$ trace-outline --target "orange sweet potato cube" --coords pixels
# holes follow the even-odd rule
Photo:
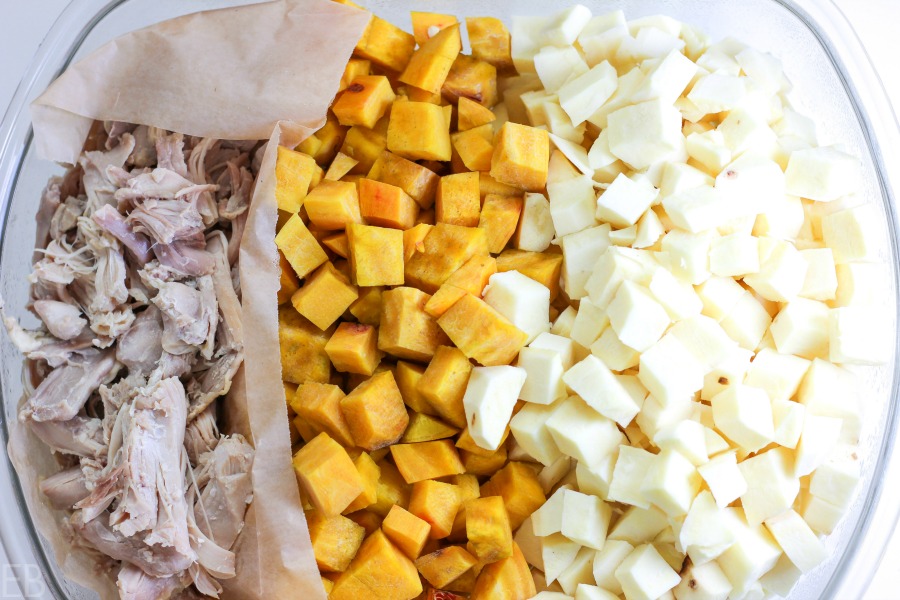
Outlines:
[[[459,495],[454,485],[431,480],[425,480],[413,484],[408,510],[431,525],[430,539],[441,539],[446,537],[450,534],[455,517],[460,505]]]
[[[481,206],[479,190],[479,174],[471,172],[441,176],[436,196],[435,213],[437,222],[469,227],[474,227],[478,225]]]
[[[354,79],[333,104],[332,111],[342,125],[349,126],[359,125],[369,128],[373,128],[378,120],[383,116],[396,97],[389,81],[386,77],[379,75],[363,75]]]
[[[423,166],[385,150],[376,160],[368,174],[368,178],[390,184],[399,187],[409,195],[424,209],[430,208],[433,203],[438,179],[438,175],[433,171]]]
[[[377,329],[371,325],[347,322],[343,322],[339,325],[326,345],[325,350],[337,371],[355,373],[371,376],[380,361],[382,354],[377,347]]]
[[[439,93],[434,93],[411,86],[406,86],[405,90],[408,100],[416,102],[426,102],[437,105],[443,105],[444,101],[442,95]]]
[[[463,398],[472,369],[472,366],[465,354],[458,348],[443,345],[438,347],[424,374],[417,384],[417,390],[433,409],[443,418],[450,423],[461,428],[466,426],[466,418],[463,403]]]
[[[396,444],[390,447],[391,454],[398,469],[408,484],[428,479],[436,479],[451,475],[464,473],[464,468],[456,449],[451,440],[440,440],[416,443]]]
[[[485,199],[478,226],[487,231],[489,250],[494,254],[501,253],[516,230],[523,205],[523,198],[515,196],[488,195]]]
[[[334,582],[327,578],[323,576],[320,577],[326,595],[330,594],[333,589]]]
[[[425,366],[405,361],[398,361],[396,366],[395,375],[396,380],[405,404],[411,409],[417,413],[435,415],[436,412],[419,392],[417,388],[418,383],[425,371]]]
[[[417,287],[430,294],[436,292],[443,283],[456,271],[471,258],[477,255],[488,256],[488,251],[486,230],[474,227],[466,227],[442,223],[437,223],[424,239],[424,251],[414,255],[405,265],[406,284]]]
[[[497,69],[491,63],[460,53],[454,61],[441,89],[443,96],[453,103],[457,103],[460,98],[467,98],[475,101],[486,107],[495,105],[498,99],[497,82]]]
[[[417,45],[421,47],[438,32],[446,28],[457,24],[457,19],[454,15],[425,12],[412,11],[410,14],[413,28],[413,32]]]
[[[466,294],[459,300],[436,321],[455,345],[467,356],[486,366],[507,365],[514,359],[527,340],[527,335],[516,327],[502,315],[482,300],[470,294]]]
[[[459,433],[459,429],[447,424],[436,417],[423,413],[413,412],[410,416],[410,422],[401,440],[402,443],[407,444],[421,442],[427,442],[449,438]]]
[[[321,432],[315,428],[307,421],[301,417],[295,416],[292,421],[293,430],[297,432],[297,436],[305,442],[308,442],[315,438]],[[297,440],[291,443],[296,443]]]
[[[278,293],[278,301],[279,305],[286,303],[297,289],[299,289],[300,285],[299,279],[293,270],[283,253],[279,250],[280,281],[280,285]]]
[[[478,576],[475,586],[470,596],[470,600],[526,600],[532,598],[537,593],[533,577],[528,564],[517,544],[513,543],[512,556],[487,565]]]
[[[360,211],[360,203],[356,185],[350,182],[326,180],[311,191],[306,198],[304,205],[310,221],[317,228],[321,230],[343,230],[350,223],[364,223]]]
[[[375,450],[397,442],[408,424],[408,415],[391,371],[387,370],[377,373],[357,387],[341,400],[341,410],[347,422],[354,440],[359,447],[369,451]]]
[[[400,229],[408,229],[414,226],[419,209],[419,205],[399,187],[366,178],[359,180],[359,199],[361,214],[370,225]]]
[[[493,130],[491,124],[487,124],[460,132],[451,135],[451,141],[454,149],[467,169],[477,173],[472,173],[477,176],[479,172],[489,172],[491,167],[491,161],[493,153]]]
[[[428,39],[420,48],[415,51],[405,69],[399,78],[399,81],[432,93],[439,92],[455,60],[462,48],[461,43],[459,23],[455,23],[443,29],[434,36]]]
[[[416,288],[406,287],[397,287],[382,294],[383,307],[379,329],[378,348],[398,358],[423,362],[431,359],[439,345],[446,344],[448,340],[434,319],[423,310],[430,296]]]
[[[452,274],[433,296],[426,305],[426,311],[437,319],[464,295],[468,293],[481,297],[484,289],[487,285],[491,276],[497,272],[497,262],[492,256],[473,256],[469,261]]]
[[[391,507],[390,511],[381,525],[386,536],[413,561],[418,558],[430,534],[430,525],[423,520],[397,505]]]
[[[411,228],[404,231],[404,261],[410,260],[415,253],[424,251],[424,240],[430,232],[433,226],[425,223],[419,223]]]
[[[316,510],[305,512],[313,550],[317,565],[321,572],[343,572],[349,565],[362,543],[365,536],[365,529],[341,514],[328,519]]]
[[[428,160],[447,161],[451,159],[451,145],[449,133],[449,124],[442,107],[426,102],[396,101],[392,109],[387,134],[387,149],[394,153],[411,160],[424,159]]]
[[[400,72],[406,67],[415,49],[415,38],[410,34],[381,18],[373,15],[367,27],[356,46],[354,54],[392,71]]]
[[[278,209],[297,214],[307,194],[316,164],[314,158],[306,154],[279,146],[277,152],[275,172],[276,176],[276,186],[275,193]]]
[[[403,232],[395,229],[355,224],[350,224],[347,229],[351,270],[354,282],[359,286],[368,287],[390,285],[400,285],[404,284]]]
[[[291,400],[290,406],[296,414],[312,426],[318,432],[325,432],[336,441],[342,445],[349,448],[355,445],[347,423],[340,409],[340,403],[346,394],[336,385],[314,382],[308,382],[299,385]]]
[[[368,128],[361,126],[354,126],[347,130],[339,151],[357,161],[356,165],[350,170],[350,174],[363,174],[368,172],[380,154],[387,146],[387,125],[390,117],[386,116],[377,122],[375,128]]]
[[[361,287],[359,290],[359,298],[351,306],[349,311],[360,323],[377,326],[380,321],[383,287],[379,286],[372,287]]]
[[[536,192],[544,188],[547,180],[549,160],[549,136],[547,131],[507,121],[500,129],[495,139],[490,175],[500,182],[528,191]]]
[[[510,249],[506,249],[496,259],[498,273],[515,270],[540,283],[549,289],[551,293],[551,300],[555,300],[559,292],[559,282],[563,259],[561,254],[546,252],[541,253]]]
[[[358,297],[357,287],[349,282],[330,262],[326,262],[322,267],[318,269],[292,297],[291,302],[295,309],[319,328],[324,330],[331,326],[350,306]]]
[[[330,600],[358,600],[372,598],[391,600],[412,600],[422,593],[423,587],[414,563],[391,542],[380,528],[367,537],[347,569],[336,581],[329,597]]]
[[[496,120],[495,114],[489,109],[478,102],[463,96],[459,98],[457,106],[457,132],[463,132],[484,125],[492,123]]]
[[[510,34],[501,20],[493,17],[466,17],[466,25],[473,56],[494,65],[500,71],[510,71],[513,67],[513,62],[511,57]]]
[[[362,510],[374,504],[377,500],[377,486],[380,479],[380,468],[368,453],[361,452],[354,462],[363,482],[364,489],[358,497],[345,509],[344,513],[350,513]]]
[[[521,462],[511,461],[499,471],[493,475],[489,481],[481,486],[481,496],[502,496],[507,512],[512,530],[517,529],[525,519],[544,504],[546,498],[539,480],[531,466]]]
[[[468,547],[479,560],[485,563],[491,563],[512,556],[512,547],[513,539],[508,515],[502,497],[496,496],[491,496],[469,500],[466,504],[466,530],[469,543]]]
[[[376,491],[376,503],[370,506],[368,510],[382,517],[387,516],[393,506],[408,507],[411,493],[411,486],[405,482],[398,470],[392,463],[384,460],[379,463],[381,472]]]
[[[322,238],[321,241],[322,245],[332,251],[338,256],[346,259],[349,255],[349,244],[347,236],[345,232],[340,232]]]
[[[358,525],[363,528],[366,536],[370,535],[379,529],[382,524],[382,517],[369,510],[360,510],[344,515]]]
[[[326,122],[314,135],[307,139],[315,138],[317,141],[317,148],[315,152],[311,154],[319,165],[326,165],[330,163],[337,153],[342,144],[347,132],[347,128],[339,124],[336,118],[333,114],[329,113],[326,118]]]
[[[363,481],[356,467],[344,448],[323,431],[293,456],[293,464],[300,484],[317,510],[326,518],[337,516],[364,491]]]
[[[354,80],[359,77],[369,75],[371,71],[371,61],[365,59],[355,58],[351,58],[346,65],[339,84],[338,92],[345,90],[350,84]]]
[[[456,516],[452,530],[448,540],[456,542],[467,540],[466,529],[466,506],[469,500],[480,497],[480,488],[477,476],[470,473],[465,474],[455,475],[452,479],[452,483],[456,486],[461,504]]]
[[[324,348],[330,335],[330,331],[322,331],[290,306],[279,307],[279,324],[278,328],[283,380],[296,384],[308,382],[329,382],[331,374],[331,363]]]
[[[478,563],[477,559],[464,548],[460,546],[448,546],[421,557],[415,561],[417,569],[428,582],[436,588],[444,588]]]
[[[358,164],[357,160],[342,153],[338,152],[334,159],[328,167],[327,171],[325,174],[324,179],[330,181],[338,181],[346,175]]]
[[[327,261],[327,255],[309,230],[299,214],[293,214],[282,227],[275,237],[276,246],[284,255],[298,277],[303,278],[320,265]]]
[[[464,466],[465,472],[479,476],[488,476],[492,475],[506,464],[508,457],[506,446],[501,446],[495,451],[493,451],[486,455],[479,453],[474,453],[464,450],[460,451],[460,457]]]
[[[483,172],[479,172],[480,178],[480,191],[482,198],[482,202],[487,195],[492,194],[507,196],[521,196],[521,190],[509,185],[502,183],[491,177],[489,173]]]

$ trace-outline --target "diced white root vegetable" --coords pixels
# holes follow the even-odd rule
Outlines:
[[[760,266],[758,272],[744,276],[744,282],[765,299],[778,302],[786,302],[791,300],[801,292],[806,275],[807,263],[794,245],[789,242],[767,238],[762,238],[759,243],[760,257]]]
[[[784,513],[766,520],[765,525],[776,541],[790,559],[801,571],[806,572],[812,569],[827,558],[827,551],[822,543],[799,514],[792,510],[788,510]]]
[[[542,553],[542,539],[534,533],[531,517],[530,516],[524,520],[519,528],[515,533],[514,540],[519,547],[526,561],[531,565],[540,570],[544,569]]]
[[[626,248],[610,247],[597,261],[585,287],[592,303],[598,307],[605,309],[614,298],[622,282],[626,280],[636,283],[648,282],[653,273],[659,266],[652,253],[642,250],[635,250]]]
[[[669,450],[676,451],[688,459],[695,466],[699,466],[709,461],[706,444],[705,429],[703,425],[697,421],[691,420],[686,420],[661,430],[655,434],[653,441],[662,451]]]
[[[870,205],[864,205],[827,215],[822,218],[822,234],[825,244],[833,250],[835,263],[840,264],[856,261],[871,261],[875,259],[875,248],[879,237],[875,232],[880,232],[880,225],[874,207]]]
[[[787,91],[790,85],[785,76],[780,60],[769,53],[750,48],[746,48],[734,56],[742,70],[752,81],[756,85],[767,94],[771,95],[781,91]]]
[[[838,284],[833,254],[830,248],[813,248],[799,251],[801,255],[807,263],[806,276],[799,295],[810,299],[824,301],[834,299]]]
[[[750,366],[753,352],[738,346],[730,349],[721,361],[704,376],[704,381],[700,396],[702,400],[709,400],[730,385],[742,382]]]
[[[592,145],[588,153],[588,162],[590,167],[595,171],[611,165],[619,159],[609,151],[608,132],[604,129],[598,136]]]
[[[670,526],[666,514],[652,505],[646,509],[636,506],[632,506],[620,517],[608,536],[609,540],[622,540],[626,541],[634,546],[652,541],[661,532]]]
[[[558,95],[542,90],[535,90],[521,94],[520,99],[524,107],[529,120],[533,127],[547,126],[548,120],[545,107],[554,103],[558,103]]]
[[[631,96],[635,103],[654,99],[658,99],[671,104],[679,97],[691,81],[698,68],[692,61],[679,51],[673,50],[654,66]]]
[[[711,427],[705,426],[704,431],[708,455],[712,458],[729,451],[732,449],[729,443]]]
[[[737,466],[735,452],[726,452],[712,458],[705,464],[699,466],[697,470],[709,488],[719,507],[724,508],[747,492],[747,483]]]
[[[890,355],[890,331],[884,324],[885,320],[877,308],[855,307],[838,307],[831,310],[828,317],[829,357],[832,362],[842,364],[855,364],[874,365],[886,363]]]
[[[711,242],[717,235],[714,231],[706,231],[699,233],[692,233],[676,229],[668,232],[662,239],[662,250],[665,256],[665,264],[675,276],[689,282],[693,285],[698,285],[710,277],[708,255]]]
[[[770,401],[764,390],[744,385],[736,384],[726,389],[712,398],[711,402],[716,428],[747,452],[755,452],[772,442],[774,434],[774,427]]]
[[[660,198],[664,198],[680,192],[702,186],[714,186],[714,180],[710,175],[688,164],[675,162],[669,162],[664,166],[660,183]]]
[[[806,416],[806,409],[804,405],[790,400],[780,399],[774,399],[772,403],[773,418],[775,429],[773,441],[779,445],[788,448],[796,448],[801,436]]]
[[[805,217],[801,200],[793,196],[785,196],[781,198],[770,198],[766,211],[759,214],[756,219],[752,233],[759,237],[763,236],[780,239],[796,239],[802,227]]]
[[[516,247],[521,250],[536,252],[542,252],[548,248],[555,234],[550,208],[549,200],[541,193],[525,193],[523,207],[518,227],[516,239],[517,243]]]
[[[668,406],[683,398],[689,398],[702,387],[706,367],[676,336],[667,334],[641,355],[638,377],[654,398],[663,406]]]
[[[582,298],[587,295],[585,285],[592,273],[594,266],[599,258],[610,246],[610,232],[611,228],[609,224],[602,224],[560,237],[560,244],[563,254],[563,284],[567,295],[573,300]]]
[[[746,151],[751,151],[762,155],[769,156],[776,144],[776,136],[768,125],[766,116],[761,115],[756,111],[749,111],[742,107],[737,107],[729,112],[728,116],[721,123],[717,129],[723,133],[726,143],[732,151],[733,156],[737,157]]]
[[[564,504],[567,488],[560,488],[551,496],[547,500],[544,504],[531,515],[532,527],[535,535],[543,537],[562,532]]]
[[[642,491],[642,486],[644,478],[654,461],[655,455],[642,449],[621,444],[609,489],[609,500],[619,502],[646,509],[650,507],[650,503]]]
[[[530,348],[552,350],[560,355],[564,369],[568,369],[574,364],[575,358],[574,350],[575,344],[569,337],[551,332],[552,333],[543,333],[536,337],[529,345]],[[574,319],[574,308],[571,313]],[[572,308],[568,306],[567,311]],[[559,317],[556,322],[559,323]]]
[[[756,350],[772,322],[772,318],[761,303],[750,292],[744,292],[726,316],[719,323],[729,336],[733,339],[743,348],[750,350]]]
[[[784,197],[784,175],[778,164],[765,155],[755,152],[746,152],[724,167],[716,178],[716,186],[722,196],[735,204],[737,216],[755,216],[770,209],[772,202]]]
[[[560,533],[555,533],[542,538],[542,560],[544,567],[544,574],[548,584],[554,582],[574,561],[581,547],[578,543],[571,541]]]
[[[778,314],[772,322],[770,329],[778,351],[784,354],[793,354],[810,359],[820,357],[827,357],[829,353],[829,330],[828,326],[829,308],[823,303],[805,298],[797,297],[790,301]]]
[[[635,224],[644,212],[649,209],[658,194],[658,190],[645,180],[641,179],[632,179],[620,174],[598,198],[596,216],[598,220],[605,221],[617,227],[627,227]]]
[[[611,325],[622,342],[632,348],[642,352],[649,348],[658,341],[670,323],[668,313],[654,298],[652,294],[645,287],[626,280],[619,287],[613,299],[607,308],[607,312]]]
[[[735,343],[715,320],[703,315],[696,315],[679,321],[671,327],[668,333],[678,339],[684,346],[703,366],[705,372],[715,367],[737,347]]]
[[[601,415],[575,395],[559,403],[545,425],[562,453],[585,463],[590,467],[600,463],[624,442],[624,437],[613,421]]]
[[[648,284],[648,288],[655,298],[665,309],[673,321],[678,321],[691,318],[700,313],[702,309],[702,302],[691,285],[675,277],[671,272],[664,268],[659,268],[654,271]],[[646,214],[654,214],[651,210]]]
[[[619,566],[614,573],[623,588],[623,592],[628,600],[655,600],[678,584],[681,578],[665,561],[651,543],[636,547],[631,553]]]
[[[566,456],[560,456],[557,460],[543,468],[538,475],[538,479],[545,494],[549,496],[560,483],[559,489],[565,484],[561,483],[573,468],[572,459]]]
[[[605,500],[608,499],[609,486],[617,457],[617,450],[590,467],[585,462],[578,462],[575,469],[577,486],[580,491],[595,495]]]
[[[557,236],[561,237],[597,225],[594,216],[596,208],[596,197],[592,180],[590,176],[584,175],[561,181],[547,184],[551,215]]]
[[[781,513],[791,507],[799,491],[799,480],[793,473],[793,459],[792,452],[783,448],[775,448],[744,460],[737,465],[747,483],[747,490],[741,497],[742,506],[748,523],[755,525]]]
[[[601,361],[610,369],[616,371],[622,371],[638,365],[639,361],[640,353],[621,342],[615,332],[611,327],[607,327],[600,336],[590,347],[591,353]]]
[[[662,450],[655,458],[645,476],[641,488],[641,493],[645,498],[665,512],[671,517],[676,517],[687,514],[693,500],[699,490],[701,483],[701,479],[691,461],[675,450]]]
[[[610,99],[587,120],[589,122],[602,130],[608,129],[608,118],[610,114],[622,108],[630,105],[630,99],[631,95],[644,78],[644,74],[638,67],[634,67],[619,77],[616,91]]]
[[[583,298],[580,303],[579,307],[572,325],[570,335],[573,341],[585,348],[589,348],[593,343],[609,325],[609,321],[606,310],[597,306],[587,298]]]
[[[638,248],[647,248],[655,245],[660,238],[666,232],[657,214],[652,210],[647,210],[638,222],[636,235],[631,247]]]
[[[803,574],[784,553],[778,560],[773,568],[760,578],[760,584],[767,592],[776,594],[783,597],[788,597],[791,591]]]
[[[801,477],[812,473],[827,457],[840,440],[842,420],[838,418],[807,414],[805,417],[801,435],[796,449],[794,469],[795,476]]]
[[[510,423],[511,433],[518,444],[530,456],[545,466],[552,464],[564,455],[557,446],[550,432],[546,427],[546,422],[554,413],[559,404],[547,406],[532,403],[528,403],[511,418]]]
[[[541,38],[544,43],[560,46],[571,46],[576,40],[591,20],[592,16],[590,9],[580,4],[575,4],[545,19],[545,23],[541,31]]]
[[[690,158],[694,160],[709,173],[715,175],[719,173],[727,164],[731,162],[732,156],[730,148],[725,144],[724,137],[719,130],[710,130],[702,133],[695,132],[686,136],[686,150]]]
[[[833,505],[846,509],[853,499],[860,474],[859,460],[854,447],[847,449],[839,447],[833,452],[831,457],[817,468],[811,477],[809,490],[811,494]]]
[[[843,507],[838,506],[821,499],[814,495],[807,493],[801,505],[800,514],[813,530],[819,533],[826,534],[831,534],[843,516],[844,511]]]
[[[602,15],[594,16],[581,31],[577,40],[582,49],[589,64],[595,64],[613,57],[621,39],[629,34],[626,20],[623,11],[619,10]]]
[[[620,108],[608,115],[607,122],[609,133],[609,144],[611,152],[626,163],[636,169],[642,169],[647,167],[683,146],[684,140],[681,130],[681,114],[671,105],[659,100],[653,100]]]
[[[836,265],[837,287],[834,302],[834,307],[855,306],[868,306],[875,303],[876,294],[880,287],[880,270],[878,265],[867,263],[846,263]]]
[[[763,349],[757,353],[746,374],[745,384],[765,390],[771,400],[788,400],[794,396],[810,365],[810,361],[794,355],[782,354],[770,349]]]
[[[646,436],[651,439],[662,429],[669,427],[678,422],[693,417],[695,405],[690,396],[675,399],[666,405],[662,405],[654,396],[649,395],[645,400],[641,411],[635,419],[635,423]]]
[[[557,47],[548,45],[541,48],[534,56],[534,68],[538,75],[545,90],[556,93],[570,78],[579,76],[587,72],[589,68],[582,58],[579,52],[573,47]]]
[[[742,78],[734,76],[715,73],[711,73],[697,80],[687,96],[698,108],[707,114],[723,112],[731,109],[739,104],[746,93],[746,87]]]
[[[574,124],[579,124],[585,121],[603,105],[615,91],[618,84],[617,74],[615,68],[604,60],[585,73],[574,77],[565,82],[559,89],[559,102]]]
[[[714,277],[709,278],[697,286],[696,290],[703,306],[701,313],[719,322],[727,316],[746,292],[735,280],[729,277]]]
[[[590,355],[569,369],[563,376],[563,380],[568,387],[576,393],[592,408],[605,417],[614,421],[623,427],[630,423],[641,408],[631,395],[603,362],[595,356]]]
[[[603,549],[612,515],[612,509],[607,503],[595,496],[567,489],[564,496],[561,533],[570,539],[579,543],[583,546],[597,550]]]
[[[674,594],[677,600],[726,600],[732,589],[732,585],[716,562],[711,562],[702,565],[690,564],[682,575],[682,580],[674,590]]]
[[[818,147],[804,150],[797,150],[792,153],[785,171],[786,186],[788,194],[819,201],[828,202],[853,193],[860,188],[861,168],[857,158],[834,147]]]
[[[469,378],[463,400],[469,432],[475,442],[479,447],[489,450],[496,450],[502,441],[504,433],[526,377],[526,372],[518,367],[506,366],[493,366],[491,367],[474,367]]]
[[[511,48],[511,57],[518,73],[522,74],[529,73],[535,73],[534,58],[543,43],[540,32],[544,25],[545,17],[517,16],[513,18],[510,38]]]
[[[718,505],[709,491],[704,490],[698,494],[691,504],[689,511],[680,529],[678,538],[680,546],[689,557],[693,564],[700,565],[708,563],[718,557],[734,543],[735,535],[730,524],[732,518],[725,508]]]
[[[569,306],[558,315],[551,328],[551,334],[559,336],[564,336],[568,337],[577,314],[577,310],[573,306]],[[542,336],[538,336],[535,341],[536,341]]]
[[[575,596],[575,600],[617,600],[618,596],[598,586],[582,583],[577,586]]]
[[[483,294],[484,301],[505,317],[528,336],[527,342],[532,342],[540,333],[549,332],[550,326],[548,317],[550,302],[550,291],[547,287],[515,270],[493,274]]]
[[[596,552],[593,564],[593,574],[597,585],[618,596],[622,593],[622,587],[615,575],[615,571],[634,549],[632,544],[623,540],[608,539],[601,550]]]
[[[714,187],[705,185],[681,191],[666,197],[662,200],[662,204],[668,216],[676,226],[692,233],[698,233],[714,229],[734,218],[738,208],[734,203],[727,199]]]
[[[583,126],[573,126],[561,107],[557,111],[555,105],[549,105],[553,107],[548,112],[545,106],[545,111],[551,131],[550,138],[556,148],[583,174],[593,176],[594,171],[590,166],[587,150],[581,144],[584,135]],[[558,131],[559,125],[553,126],[556,119],[566,127],[572,127],[572,131],[568,134]],[[563,118],[558,117],[559,113],[563,113]]]
[[[732,597],[741,597],[757,582],[759,578],[773,567],[782,553],[781,548],[762,524],[751,525],[747,523],[741,509],[726,509],[734,515],[732,524],[736,537],[736,542],[718,558],[716,562],[733,586]]]
[[[758,238],[745,234],[736,233],[713,240],[710,249],[710,270],[712,274],[717,276],[738,277],[759,272],[760,267],[759,258],[759,247]]]
[[[571,564],[561,573],[557,579],[566,594],[568,594],[568,598],[573,598],[579,585],[593,582],[592,567],[592,563],[595,552],[592,548],[582,547]]]
[[[564,397],[566,392],[562,377],[564,370],[561,356],[557,352],[547,349],[527,347],[521,350],[518,357],[517,366],[525,370],[527,375],[519,397],[527,402],[546,405]]]
[[[562,592],[546,590],[542,590],[532,597],[532,600],[573,600],[572,596]]]

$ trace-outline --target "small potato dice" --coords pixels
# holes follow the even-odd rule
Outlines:
[[[490,496],[470,500],[465,504],[466,516],[466,530],[469,543],[469,548],[479,560],[485,563],[492,563],[512,556],[512,550],[513,538],[508,516],[502,496]]]
[[[380,477],[380,468],[368,453],[361,452],[354,462],[363,482],[364,490],[344,511],[345,514],[351,513],[362,510],[374,504],[377,500],[377,488]]]
[[[355,224],[350,224],[347,229],[352,277],[357,285],[369,287],[391,285],[400,285],[404,284],[403,231],[394,229]]]
[[[457,103],[461,98],[467,98],[475,101],[486,107],[490,107],[497,103],[497,69],[488,62],[483,61],[468,55],[459,54],[454,61],[441,89],[443,96],[453,103]]]
[[[331,600],[360,600],[366,598],[375,598],[387,600],[412,600],[422,593],[422,585],[414,563],[401,550],[391,543],[383,531],[378,529],[366,538],[347,570],[336,580],[329,598]]]
[[[549,160],[549,136],[547,131],[511,122],[503,124],[495,139],[490,175],[498,181],[531,192],[541,191],[545,186],[547,181]]]
[[[490,172],[493,150],[493,127],[487,124],[450,135],[453,146],[466,168],[478,172]]]
[[[555,300],[558,295],[560,287],[559,283],[563,260],[563,255],[549,252],[540,253],[511,249],[506,249],[496,258],[497,272],[505,272],[515,270],[540,283],[549,289],[551,301]]]
[[[316,165],[315,159],[307,154],[279,146],[276,159],[276,187],[275,192],[278,209],[293,213],[297,213],[302,206],[304,199],[307,195]]]
[[[438,32],[446,28],[457,24],[457,19],[454,15],[425,12],[412,11],[410,14],[412,23],[413,32],[417,45],[421,47],[432,37]],[[434,31],[430,35],[429,31]]]
[[[378,343],[379,349],[399,358],[424,362],[430,360],[439,346],[448,342],[447,338],[438,326],[435,320],[423,310],[430,296],[420,290],[409,287],[399,287],[384,292]]]
[[[327,261],[328,257],[299,215],[295,214],[285,223],[275,237],[276,246],[284,255],[298,277],[303,278],[315,269]]]
[[[354,54],[392,71],[400,72],[406,67],[415,49],[415,38],[410,34],[381,18],[373,15],[367,27],[356,46]]]
[[[398,441],[408,424],[408,415],[391,371],[383,371],[374,375],[357,387],[341,401],[341,410],[347,422],[354,440],[358,446],[368,451],[373,451]]]
[[[542,487],[533,469],[525,463],[512,461],[494,475],[481,487],[481,496],[502,496],[508,515],[511,528],[515,530],[536,510],[542,506],[546,500]]]
[[[489,251],[495,255],[501,253],[516,230],[523,205],[523,198],[515,196],[504,196],[489,194],[485,198],[478,227],[487,230]]]
[[[324,432],[297,451],[293,458],[293,464],[300,484],[314,506],[326,519],[340,515],[364,490],[364,483],[356,467],[344,448]]]
[[[444,588],[478,563],[477,559],[464,548],[460,546],[448,546],[421,557],[415,563],[418,570],[427,581],[436,588]]]
[[[418,558],[429,537],[431,526],[423,520],[397,505],[391,507],[390,511],[381,526],[388,538],[410,558],[414,560]]]
[[[414,483],[428,479],[436,479],[451,475],[464,473],[464,468],[453,442],[449,440],[439,440],[426,442],[407,444],[396,444],[390,447],[391,454],[399,470],[407,483]]]
[[[516,327],[508,320],[482,300],[470,294],[466,294],[459,300],[436,321],[451,340],[466,356],[475,360],[485,366],[505,365],[510,363],[525,344],[528,336]]]
[[[460,507],[460,498],[454,485],[431,480],[425,480],[413,484],[408,511],[431,524],[430,539],[443,539],[450,534],[456,514]]]
[[[424,209],[428,209],[433,205],[437,184],[439,179],[438,175],[426,167],[385,150],[375,162],[368,174],[368,178],[399,187],[415,200]]]
[[[291,400],[290,405],[294,412],[318,432],[324,431],[342,445],[349,448],[355,445],[347,423],[340,408],[340,402],[345,396],[344,392],[336,385],[314,382],[308,382],[299,385]]]
[[[487,124],[493,123],[496,119],[495,114],[489,109],[474,100],[464,97],[460,97],[457,106],[457,131],[462,132]]]
[[[291,298],[292,304],[297,311],[322,330],[329,328],[350,306],[358,297],[358,288],[351,284],[329,261],[310,277],[303,286]]]
[[[446,346],[439,346],[435,354],[417,385],[417,390],[432,408],[443,418],[454,425],[461,428],[466,427],[466,417],[463,405],[463,398],[472,368],[471,364],[465,354],[457,348]]]
[[[419,205],[399,187],[369,179],[360,179],[359,184],[359,196],[360,210],[367,223],[377,226],[399,229],[409,229],[415,225],[419,210]]]
[[[435,216],[437,222],[468,227],[474,227],[478,225],[481,204],[479,190],[479,178],[477,173],[460,173],[441,177],[436,195]]]
[[[449,161],[451,157],[451,145],[449,133],[449,123],[442,107],[426,102],[407,101],[395,101],[391,113],[387,136],[387,148],[392,152],[411,160],[425,159],[426,160]]]
[[[457,226],[444,223],[437,223],[424,239],[424,251],[415,254],[405,265],[405,274],[407,283],[423,290],[430,294],[436,292],[447,279],[473,256],[488,256],[487,236],[485,231],[478,228]]]
[[[310,221],[319,230],[341,230],[351,223],[364,223],[360,211],[360,204],[356,185],[351,182],[326,180],[314,188],[307,197],[304,205]]]
[[[336,370],[370,376],[374,373],[380,361],[382,354],[377,347],[377,329],[371,325],[348,322],[344,322],[339,325],[326,345],[325,350]]]
[[[362,543],[365,536],[365,529],[346,517],[340,515],[330,518],[326,518],[317,511],[307,511],[306,515],[312,547],[318,568],[324,572],[342,572],[346,570]]]
[[[331,333],[330,331],[322,331],[291,307],[284,306],[279,309],[279,324],[278,328],[283,380],[297,384],[307,382],[329,382],[331,375],[331,362],[325,350],[325,346]]]
[[[445,423],[436,417],[426,414],[417,412],[413,412],[410,417],[410,423],[400,441],[406,444],[439,440],[449,438],[459,433],[460,430]],[[398,377],[398,385],[403,395],[403,388],[400,386]]]
[[[356,78],[351,82],[333,105],[332,110],[339,121],[341,125],[350,126],[359,125],[369,128],[373,128],[378,120],[383,116],[396,97],[387,77],[374,75],[364,75]]]
[[[498,71],[510,71],[513,67],[513,62],[511,57],[510,34],[501,20],[493,17],[466,17],[466,25],[473,56],[494,65]]]
[[[291,296],[299,289],[300,285],[299,280],[283,253],[279,250],[280,281],[280,285],[278,293],[278,300],[279,306],[289,301]]]
[[[456,58],[461,50],[460,28],[458,23],[454,23],[427,40],[412,56],[404,71],[399,78],[401,82],[432,93],[439,92]]]
[[[535,596],[537,590],[529,566],[517,544],[513,543],[513,553],[511,557],[495,562],[485,567],[479,575],[474,588],[470,596],[470,600],[526,600]]]

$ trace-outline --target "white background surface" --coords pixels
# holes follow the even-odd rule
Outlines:
[[[19,81],[38,46],[60,11],[68,4],[68,0],[0,0],[0,111],[5,111]],[[880,75],[897,112],[900,108],[900,34],[897,29],[900,24],[900,0],[835,0],[855,27]],[[866,600],[900,600],[900,532],[897,532],[887,550],[884,559],[866,595]],[[5,558],[0,553],[0,564],[5,564]],[[891,483],[900,486],[900,481]]]

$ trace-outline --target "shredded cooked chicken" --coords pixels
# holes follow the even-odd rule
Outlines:
[[[19,417],[52,451],[68,456],[67,468],[40,483],[50,506],[69,512],[68,524],[80,544],[115,569],[121,599],[218,597],[222,589],[218,580],[235,576],[235,544],[253,493],[250,472],[255,450],[241,435],[223,436],[217,422],[217,399],[227,393],[243,359],[240,287],[235,264],[259,162],[256,143],[192,138],[150,127],[114,122],[105,124],[106,139],[94,140],[73,169],[48,183],[39,207],[31,308],[43,326],[29,331],[2,313],[2,320],[11,338],[28,360],[28,371],[36,377],[34,390],[20,408]]]

